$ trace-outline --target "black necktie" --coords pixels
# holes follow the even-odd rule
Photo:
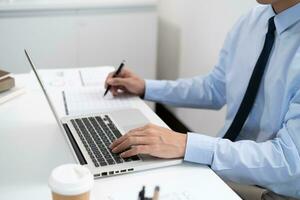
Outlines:
[[[273,46],[275,38],[275,30],[276,28],[274,22],[274,17],[269,19],[268,26],[268,32],[267,32],[263,48],[255,66],[242,101],[236,115],[226,133],[225,134],[224,138],[229,140],[234,141],[240,132],[252,108],[255,101],[262,78]]]

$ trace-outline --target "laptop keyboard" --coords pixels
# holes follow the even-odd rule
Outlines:
[[[140,160],[138,156],[135,156],[127,158],[121,158],[119,155],[114,153],[110,150],[109,145],[115,140],[121,136],[120,131],[116,127],[108,115],[102,117],[101,116],[82,118],[71,120],[71,122],[78,134],[90,157],[96,167],[111,165],[127,162],[135,161]]]

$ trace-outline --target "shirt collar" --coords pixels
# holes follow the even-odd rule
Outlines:
[[[272,6],[269,6],[269,11],[270,17],[274,16],[275,14],[275,19],[276,30],[278,34],[280,34],[282,33],[297,22],[298,21],[300,20],[300,3],[299,3],[291,7],[276,15],[276,14],[273,9]]]

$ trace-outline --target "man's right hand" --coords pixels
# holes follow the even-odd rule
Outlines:
[[[106,79],[105,84],[105,88],[107,88],[109,84],[111,86],[110,91],[114,97],[125,93],[139,96],[143,96],[145,92],[145,81],[129,70],[130,69],[123,68],[117,77],[113,77],[114,72],[111,72]]]

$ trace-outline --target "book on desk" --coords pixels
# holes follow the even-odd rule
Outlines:
[[[0,104],[4,103],[24,93],[25,92],[24,88],[18,87],[16,87],[15,79],[12,76],[12,74],[6,71],[2,70],[0,70]]]

